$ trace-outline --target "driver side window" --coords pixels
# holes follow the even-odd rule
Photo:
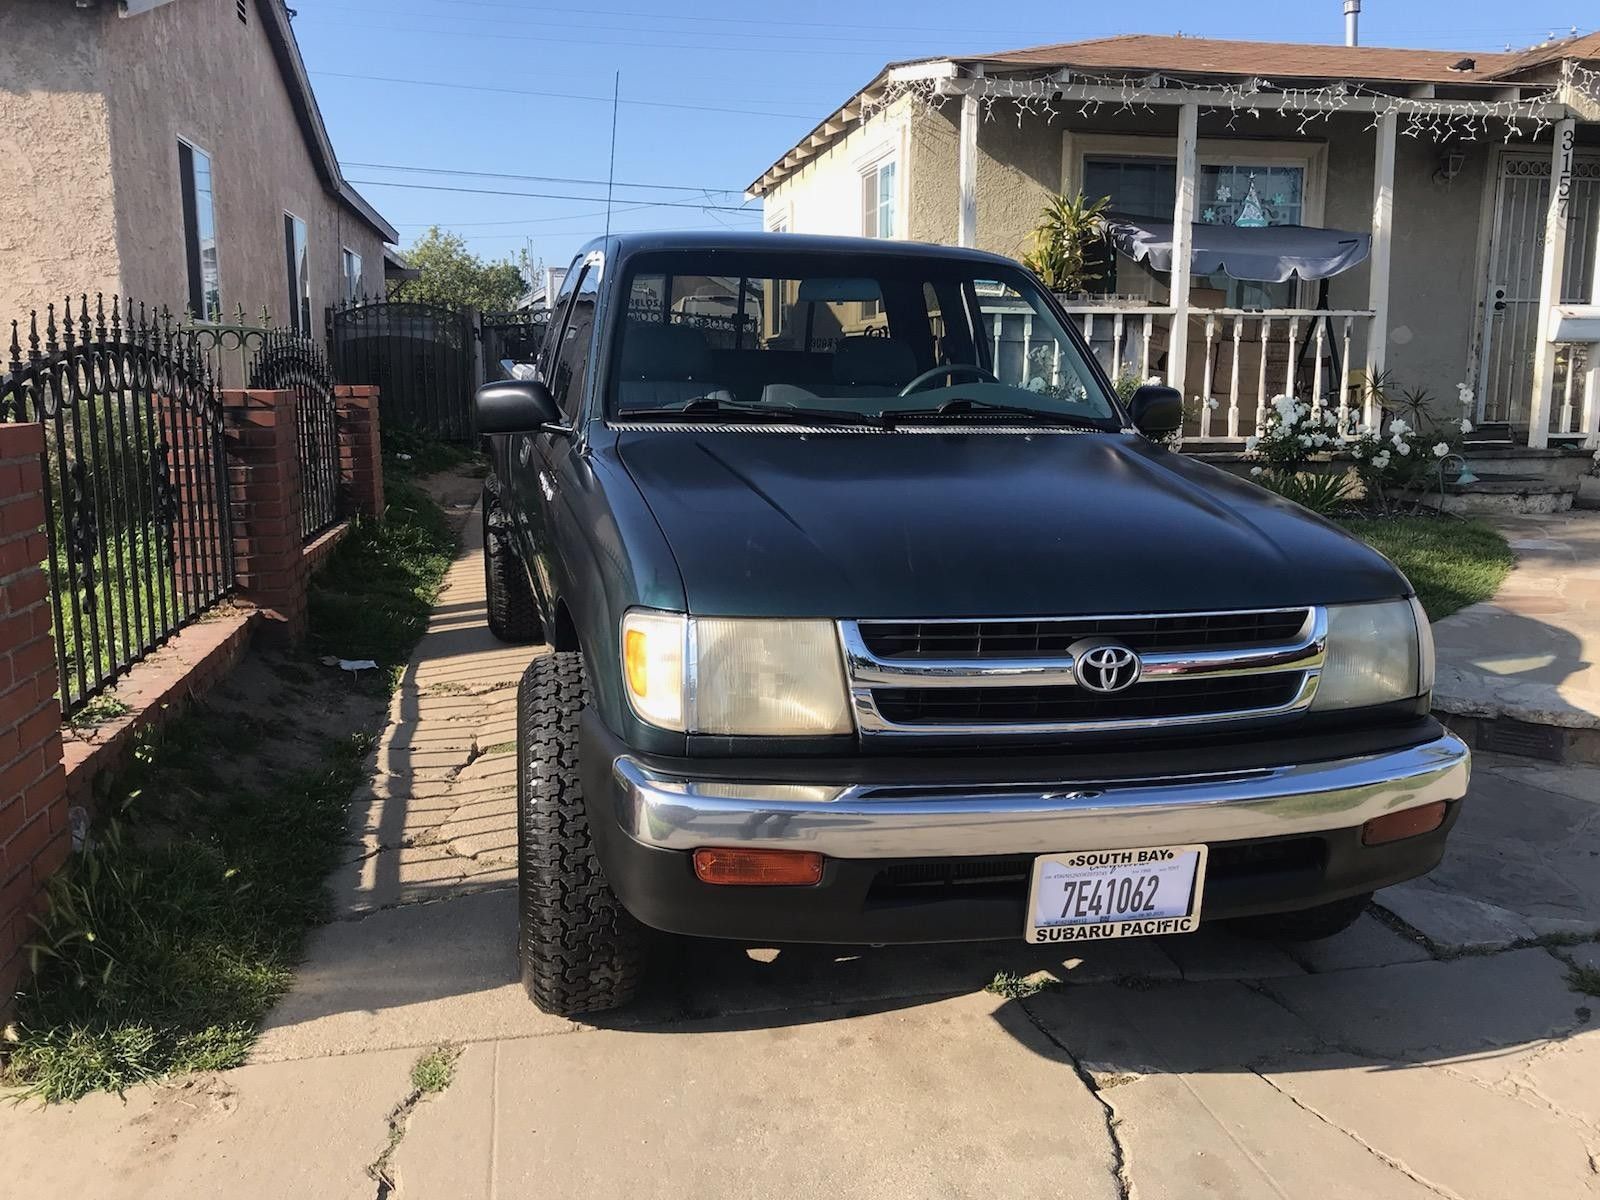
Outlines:
[[[976,280],[973,285],[979,324],[974,333],[994,374],[1002,384],[1080,401],[1089,395],[1088,383],[1079,374],[1077,350],[1058,341],[1036,318],[1031,304],[1013,288],[999,281]]]

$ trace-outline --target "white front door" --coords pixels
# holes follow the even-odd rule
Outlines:
[[[1526,422],[1530,406],[1544,250],[1544,224],[1550,196],[1551,160],[1548,150],[1538,155],[1506,153],[1501,156],[1480,328],[1476,388],[1479,421]],[[1596,231],[1600,224],[1600,155],[1579,156],[1575,163],[1562,300],[1568,302],[1589,302],[1592,284]],[[1564,381],[1558,374],[1555,384],[1559,396]]]

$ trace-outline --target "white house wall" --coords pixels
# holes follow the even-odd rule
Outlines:
[[[892,156],[896,162],[896,237],[907,237],[910,166],[908,154],[911,105],[902,100],[852,128],[820,154],[768,192],[763,199],[764,229],[786,228],[789,232],[841,236],[859,236],[863,233],[861,175],[869,167]]]

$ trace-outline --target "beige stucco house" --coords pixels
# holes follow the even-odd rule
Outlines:
[[[282,0],[0,0],[0,235],[0,319],[6,323],[67,294],[117,293],[203,319],[262,313],[321,337],[323,307],[356,292],[383,292],[386,244],[397,241],[396,230],[342,178]]]
[[[1289,392],[1348,414],[1350,428],[1375,415],[1368,378],[1431,391],[1439,408],[1497,428],[1503,439],[1534,447],[1600,446],[1600,358],[1583,339],[1600,337],[1600,323],[1563,322],[1557,304],[1600,300],[1600,34],[1499,54],[1240,42],[1134,35],[970,57],[892,63],[751,183],[770,230],[893,237],[965,245],[1021,257],[1047,198],[1059,191],[1109,197],[1113,209],[1170,247],[1170,271],[1156,271],[1119,250],[1113,277],[1066,304],[1112,373],[1161,374],[1192,399],[1189,437],[1224,447],[1256,431],[1262,399]],[[1349,231],[1359,260],[1325,279],[1263,282],[1196,270],[1211,243],[1285,242],[1285,226]],[[1463,382],[1472,396],[1456,411]]]

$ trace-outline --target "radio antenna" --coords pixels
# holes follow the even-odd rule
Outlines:
[[[610,160],[608,169],[605,235],[609,237],[611,219],[615,161],[616,140],[620,85],[620,69],[614,74],[613,108],[611,129]]]

